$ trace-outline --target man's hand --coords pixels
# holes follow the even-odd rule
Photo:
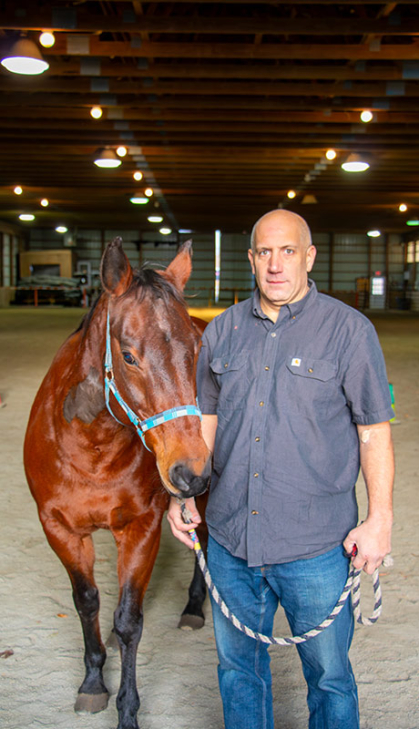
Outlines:
[[[354,568],[357,570],[363,569],[367,574],[373,574],[374,570],[380,566],[385,556],[391,552],[391,523],[376,522],[372,519],[367,518],[363,523],[350,531],[343,543],[344,548],[347,554],[351,554],[354,546],[357,548],[357,553],[352,560]]]
[[[167,517],[173,535],[180,541],[193,550],[193,542],[188,533],[188,530],[197,528],[202,521],[195,504],[194,498],[185,499],[185,505],[189,513],[188,515],[191,520],[190,524],[185,523],[182,516],[180,502],[173,496],[170,501]]]

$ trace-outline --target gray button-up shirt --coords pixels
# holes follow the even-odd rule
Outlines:
[[[228,309],[210,323],[204,333],[198,365],[198,395],[202,413],[218,415],[211,485],[206,517],[211,535],[234,555],[246,559],[250,566],[285,562],[318,555],[340,544],[358,520],[355,485],[359,470],[359,443],[356,424],[372,424],[389,420],[393,416],[384,360],[375,330],[366,317],[339,301],[317,292],[314,282],[310,281],[310,290],[301,301],[282,306],[275,324],[261,310],[258,290],[251,298]]]

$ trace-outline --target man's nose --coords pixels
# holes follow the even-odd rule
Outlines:
[[[271,271],[280,271],[282,268],[282,261],[281,252],[279,251],[273,251],[269,261],[269,267]]]

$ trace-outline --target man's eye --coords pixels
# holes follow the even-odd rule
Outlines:
[[[122,353],[124,360],[127,364],[132,365],[136,364],[136,360],[135,359],[131,353],[127,351],[123,351]]]
[[[262,250],[259,252],[259,256],[264,257],[268,255],[269,251],[266,250]]]
[[[294,249],[288,248],[287,247],[286,251],[285,251],[287,255],[290,255],[294,253]]]

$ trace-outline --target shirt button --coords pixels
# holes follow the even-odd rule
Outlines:
[[[292,320],[295,320],[296,318],[295,314],[293,317],[292,315]]]
[[[260,437],[255,437],[255,441],[258,442],[260,442]]]
[[[260,401],[259,404],[262,408],[264,405],[264,401]]]
[[[251,514],[254,515],[258,515],[259,513],[258,511],[254,510],[252,510]]]
[[[228,368],[228,363],[225,363],[224,366],[226,368]]]
[[[255,474],[254,472],[254,476],[256,479],[259,475],[260,474],[256,472]]]
[[[313,373],[313,368],[309,368],[308,371],[309,373]]]
[[[274,332],[272,332],[271,335],[271,337],[275,338],[276,337],[276,333]]]
[[[265,366],[265,370],[268,371],[270,370],[270,367],[269,366]]]

